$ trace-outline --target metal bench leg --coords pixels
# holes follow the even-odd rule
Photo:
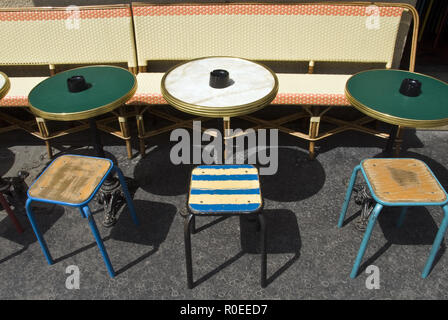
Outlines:
[[[128,159],[131,159],[132,157],[132,146],[131,142],[130,131],[127,119],[127,117],[123,116],[119,116],[118,119],[119,124],[121,133],[122,135],[125,140]]]
[[[146,147],[145,142],[145,138],[144,138],[146,131],[145,131],[143,115],[141,114],[140,114],[136,116],[137,127],[138,131],[139,145],[140,153],[142,157],[145,155],[145,151]]]
[[[43,252],[47,261],[49,265],[52,265],[54,262],[49,251],[46,243],[35,221],[33,213],[31,207],[31,202],[33,202],[29,199],[27,199],[26,204],[26,209],[27,215],[32,227],[35,234]]]
[[[88,206],[85,206],[79,209],[84,213],[85,218],[86,217],[87,217],[88,221],[96,242],[101,253],[109,274],[112,278],[115,277],[115,273],[104,245],[98,230],[95,222],[92,215],[91,214]]]
[[[403,207],[401,211],[400,216],[397,222],[397,227],[399,228],[403,225],[406,215],[408,207]]]
[[[346,194],[343,206],[340,215],[338,223],[338,228],[341,228],[343,224],[348,206],[350,201],[353,189],[357,176],[358,173],[361,168],[360,164],[354,168],[354,169],[352,173],[348,188]]]
[[[48,128],[46,124],[45,119],[38,117],[36,117],[36,120],[40,135],[43,138],[48,138],[50,134]],[[49,140],[48,139],[46,140],[44,139],[46,146],[49,159],[51,159],[53,158],[53,154],[51,144]]]
[[[315,139],[318,136],[319,132],[320,117],[318,116],[314,116],[310,118],[309,136],[311,139]],[[315,152],[315,144],[316,144],[315,140],[313,140],[309,142],[309,158],[310,160],[314,160],[316,155]]]
[[[118,167],[114,166],[114,170],[115,170],[118,176],[123,192],[125,196],[130,213],[133,220],[136,225],[139,225],[139,221],[137,217],[135,209],[132,198],[131,197],[124,177],[122,172]]]
[[[0,203],[4,209],[7,213],[10,219],[13,223],[18,233],[23,233],[23,229],[21,225],[17,219],[15,215],[7,201],[1,192],[0,193]]]
[[[370,219],[364,236],[359,250],[350,276],[351,278],[355,278],[357,274],[358,270],[366,249],[369,240],[377,218],[383,207],[381,204],[376,204],[376,205],[370,217]]]
[[[261,262],[261,287],[264,288],[267,286],[267,263],[266,242],[266,228],[264,216],[261,212],[258,216],[258,219],[260,227],[260,240]]]
[[[422,274],[422,278],[426,278],[429,274],[436,255],[440,247],[442,241],[444,237],[446,230],[448,226],[448,205],[445,205],[443,208],[444,213],[444,217],[437,234],[430,252],[430,254],[423,271]]]
[[[188,214],[190,215],[185,219],[184,224],[184,235],[185,249],[186,263],[187,281],[187,285],[189,289],[193,289],[193,277],[192,262],[191,241],[191,222],[194,221],[194,217],[192,214]]]

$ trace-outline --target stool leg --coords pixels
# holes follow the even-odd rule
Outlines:
[[[260,229],[260,240],[261,262],[261,288],[265,288],[267,284],[267,263],[266,242],[266,229],[265,220],[263,214],[259,213],[258,218]]]
[[[377,218],[383,207],[381,204],[376,204],[376,205],[371,214],[367,228],[364,236],[359,250],[350,276],[351,278],[355,278],[357,274],[358,270],[366,249],[369,240]]]
[[[448,204],[443,207],[444,214],[444,218],[440,226],[432,247],[430,253],[429,257],[422,273],[422,278],[426,278],[428,275],[430,271],[436,255],[438,251],[445,234],[446,230],[448,226]]]
[[[187,281],[187,285],[189,289],[193,289],[193,277],[192,262],[191,241],[191,222],[194,221],[194,216],[190,213],[189,216],[185,218],[184,225],[184,235],[185,249],[186,263]]]
[[[357,176],[358,173],[361,168],[360,164],[354,168],[354,169],[352,173],[348,188],[346,194],[343,206],[340,215],[338,223],[338,228],[341,228],[343,224],[346,213],[351,197],[353,189]]]
[[[23,229],[16,217],[10,206],[7,201],[4,197],[2,193],[0,191],[0,203],[3,207],[4,209],[7,213],[9,217],[15,226],[15,227],[18,232],[19,233],[23,233]]]
[[[139,221],[137,217],[135,209],[132,198],[131,197],[124,177],[122,172],[121,171],[118,167],[114,166],[115,171],[116,171],[125,196],[130,213],[133,220],[136,225],[139,225]]]
[[[191,233],[194,234],[197,232],[196,227],[196,218],[193,214],[192,216],[191,223],[190,222],[191,226]]]
[[[27,215],[32,227],[35,234],[43,252],[47,261],[49,265],[52,265],[54,262],[49,251],[46,243],[35,221],[33,213],[31,207],[31,199],[27,199],[26,204],[26,209]]]
[[[91,214],[88,206],[83,206],[85,207],[80,208],[81,211],[88,220],[91,229],[94,236],[96,242],[102,255],[103,259],[105,263],[110,276],[111,278],[115,277],[115,273],[104,245],[98,230],[95,222],[92,215]]]
[[[403,224],[405,219],[406,213],[408,208],[407,207],[403,207],[401,211],[401,213],[398,221],[397,222],[397,227],[400,228]]]

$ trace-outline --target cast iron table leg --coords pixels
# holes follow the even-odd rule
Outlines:
[[[98,200],[100,204],[103,204],[104,208],[104,218],[102,223],[105,227],[109,227],[113,226],[116,222],[116,215],[119,209],[124,203],[124,195],[120,187],[119,181],[112,172],[106,179],[103,183],[98,194],[99,196]],[[90,130],[95,154],[99,157],[105,158],[105,155],[102,143],[97,129],[96,122],[94,118],[89,119]]]
[[[362,206],[360,218],[355,223],[357,229],[364,232],[366,230],[370,215],[375,205],[375,202],[371,196],[368,187],[364,184],[359,184],[354,186],[353,190],[355,195],[354,194],[355,203]],[[393,153],[393,149],[395,142],[396,137],[398,130],[398,126],[392,124],[390,134],[383,152],[387,157],[391,157]]]

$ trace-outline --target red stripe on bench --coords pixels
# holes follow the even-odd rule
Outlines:
[[[273,104],[283,104],[287,105],[291,104],[316,105],[330,105],[349,106],[350,104],[346,98],[344,94],[278,94],[272,103]],[[138,103],[136,102],[151,104],[168,104],[165,100],[161,94],[136,94],[130,99],[129,103]]]
[[[0,11],[0,21],[39,21],[56,20],[79,19],[89,19],[112,18],[131,17],[131,10],[127,8],[111,9],[88,9],[90,10],[82,9],[76,11],[75,7],[68,7],[67,10],[58,10],[14,11]]]
[[[260,4],[252,5],[246,5],[153,5],[133,6],[133,14],[136,16],[162,16],[201,15],[316,15],[339,16],[366,16],[375,15],[393,17],[401,16],[404,9],[396,7],[378,7],[378,11],[370,9],[364,6],[320,5],[264,5]]]

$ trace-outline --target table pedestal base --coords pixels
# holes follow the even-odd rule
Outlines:
[[[374,207],[375,203],[368,190],[367,186],[362,184],[358,184],[353,187],[354,196],[355,204],[362,206],[361,214],[357,221],[355,222],[355,226],[359,231],[364,232],[367,227],[368,221]]]
[[[370,215],[375,205],[375,201],[370,194],[368,187],[364,184],[359,184],[354,186],[353,190],[355,195],[354,194],[355,203],[362,206],[361,215],[355,223],[356,228],[360,231],[364,232],[366,230]],[[400,145],[395,145],[397,138],[400,139],[401,130],[400,126],[392,125],[390,130],[390,134],[385,147],[383,153],[387,157],[398,156],[399,150]]]
[[[119,180],[111,173],[106,179],[102,185],[99,191],[98,196],[98,202],[103,205],[104,209],[104,218],[102,224],[106,227],[112,227],[116,222],[116,215],[119,210],[124,203],[125,199],[124,195],[120,186]],[[96,124],[95,118],[91,118],[89,121],[91,138],[93,142],[93,146],[96,156],[103,158],[106,158],[103,147],[98,130]]]
[[[19,171],[16,177],[12,177],[0,178],[0,193],[6,195],[9,201],[8,202],[14,201],[19,203],[14,203],[14,206],[17,207],[17,204],[24,203],[23,199],[26,199],[26,193],[28,188],[24,181],[29,174],[28,172],[24,171]]]
[[[117,219],[116,215],[119,210],[125,201],[124,195],[122,190],[118,179],[112,176],[103,183],[98,194],[99,196],[99,203],[103,205],[104,209],[104,218],[102,224],[106,227],[112,227],[116,223]]]

